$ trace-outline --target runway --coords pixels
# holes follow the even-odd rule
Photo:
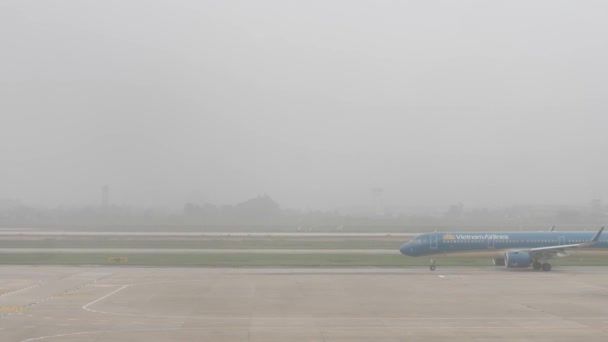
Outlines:
[[[3,341],[324,341],[569,341],[605,341],[608,337],[608,267],[557,267],[551,272],[516,271],[490,267],[444,267],[432,273],[425,268],[279,268],[146,268],[116,267],[36,267],[4,266],[0,269],[0,335]]]
[[[58,237],[156,237],[287,237],[364,237],[368,238],[379,237],[398,237],[409,238],[423,233],[414,232],[402,233],[381,232],[373,233],[361,233],[339,232],[334,233],[312,232],[127,232],[123,231],[119,232],[95,231],[57,231],[29,230],[14,228],[0,229],[0,237],[23,236]]]
[[[324,254],[401,254],[397,248],[391,249],[254,249],[242,248],[244,249],[214,248],[199,249],[183,248],[179,249],[173,248],[0,248],[0,253],[82,253],[86,254],[107,253],[146,254],[150,253],[159,254],[173,254],[177,253],[196,254],[219,254],[223,253],[228,254]]]

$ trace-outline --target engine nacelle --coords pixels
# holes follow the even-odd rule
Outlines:
[[[531,258],[529,253],[524,251],[506,251],[505,254],[505,266],[508,268],[526,268],[530,266],[531,262]]]

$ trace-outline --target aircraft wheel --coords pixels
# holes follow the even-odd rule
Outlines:
[[[429,268],[431,271],[435,271],[435,267],[436,269],[435,265],[430,265]]]
[[[549,263],[545,263],[543,264],[542,265],[542,270],[546,272],[551,270],[551,265]]]
[[[532,263],[534,264],[532,265],[534,270],[540,270],[542,266],[542,264],[541,263],[536,261],[537,262]]]

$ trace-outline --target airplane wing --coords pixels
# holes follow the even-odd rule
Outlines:
[[[532,255],[535,259],[547,259],[557,257],[567,256],[569,250],[573,250],[579,248],[583,248],[592,245],[598,241],[605,227],[602,227],[595,235],[591,240],[582,243],[565,245],[560,245],[544,247],[532,248],[527,251]]]

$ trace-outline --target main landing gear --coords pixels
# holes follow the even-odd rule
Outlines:
[[[434,259],[430,259],[430,264],[429,268],[431,271],[435,271],[436,267],[435,265],[435,261]]]
[[[551,265],[548,263],[541,263],[537,261],[534,261],[532,265],[534,270],[541,270],[547,272],[551,270]]]

